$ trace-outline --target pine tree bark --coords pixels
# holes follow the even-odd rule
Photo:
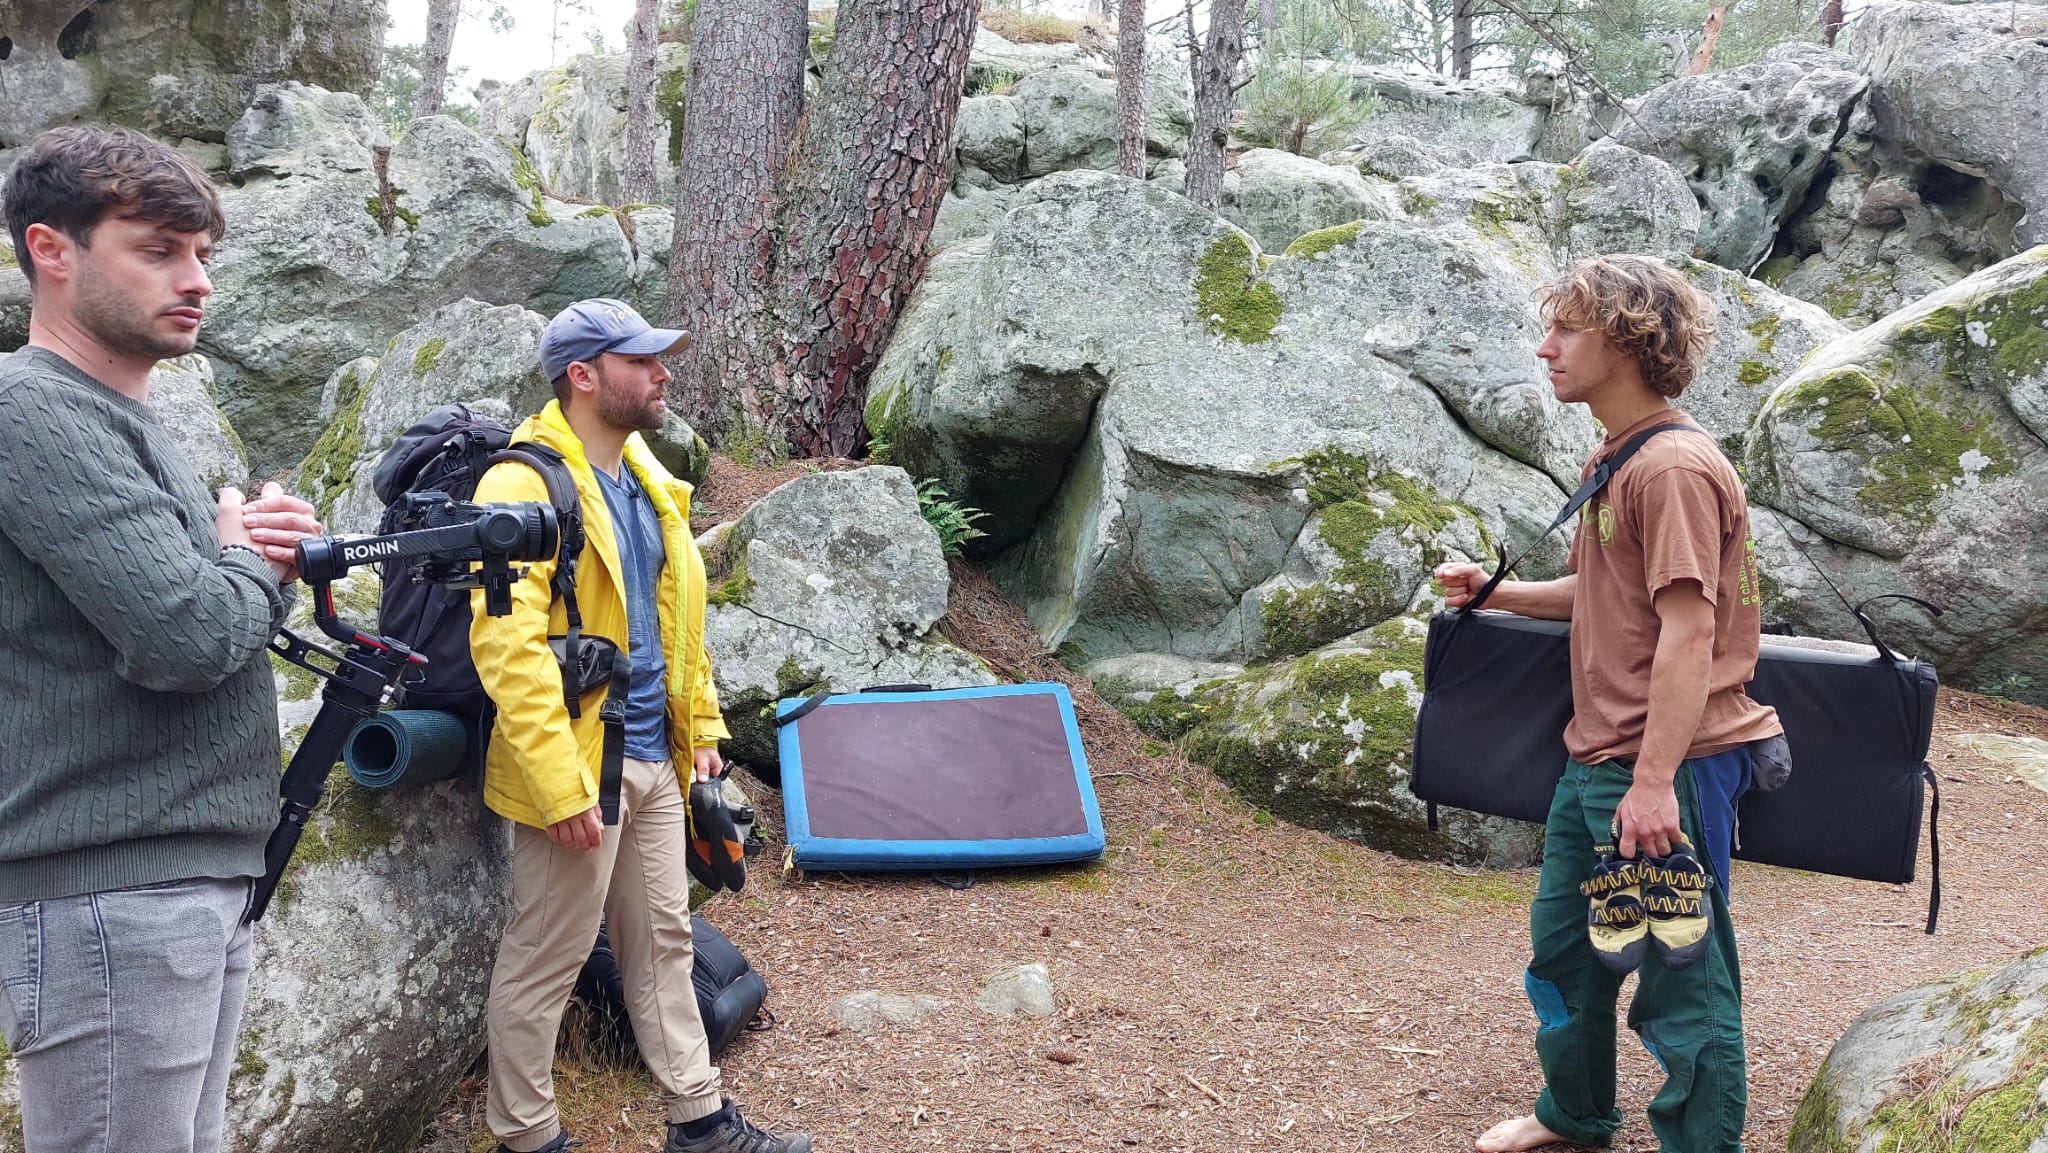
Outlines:
[[[1822,9],[1820,19],[1824,40],[1828,47],[1833,48],[1839,32],[1845,22],[1845,17],[1843,0],[1827,0]]]
[[[668,274],[668,323],[693,333],[692,346],[676,358],[669,401],[701,434],[717,444],[768,407],[777,350],[770,338],[768,312],[779,180],[801,117],[808,38],[805,0],[699,0],[686,91],[686,116],[677,182],[677,211]]]
[[[423,50],[420,84],[415,97],[413,112],[414,118],[440,114],[443,108],[452,44],[460,9],[460,0],[429,0],[428,7],[426,38]]]
[[[817,97],[788,166],[775,262],[777,339],[781,346],[774,413],[763,413],[796,453],[848,455],[861,448],[867,379],[924,269],[928,239],[950,177],[956,123],[981,0],[848,0],[839,7],[836,38]]]
[[[1117,19],[1118,0],[1091,0],[1091,15],[1106,23]]]
[[[1143,180],[1146,173],[1145,121],[1143,103],[1143,84],[1145,68],[1145,33],[1144,0],[1121,0],[1120,7],[1116,71],[1117,81],[1117,112],[1119,147],[1119,170],[1124,175]]]
[[[1279,24],[1279,0],[1258,0],[1258,10],[1257,23],[1259,34],[1258,46],[1261,60],[1266,59],[1271,55]]]
[[[1730,4],[1711,4],[1703,23],[1701,39],[1688,66],[1685,74],[1691,76],[1703,75],[1710,70]]]
[[[1225,164],[1225,153],[1236,88],[1235,76],[1243,54],[1244,0],[1211,0],[1208,29],[1199,50],[1191,54],[1190,65],[1194,85],[1193,124],[1187,159],[1185,195],[1193,202],[1214,213],[1220,205]]]
[[[1451,21],[1451,53],[1452,73],[1455,79],[1469,80],[1471,76],[1473,49],[1473,11],[1475,0],[1454,0]]]
[[[656,98],[659,45],[659,19],[661,0],[637,0],[629,52],[626,164],[622,199],[628,204],[654,202],[656,195]]]

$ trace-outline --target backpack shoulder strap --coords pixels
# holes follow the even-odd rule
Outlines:
[[[582,625],[579,606],[575,591],[578,565],[586,542],[579,495],[565,459],[558,451],[536,442],[526,441],[510,444],[489,456],[489,465],[511,460],[533,469],[542,478],[557,516],[560,538],[557,564],[551,586],[553,595],[563,603],[566,617],[566,652],[578,652]],[[571,717],[580,717],[581,708],[579,696],[572,691],[565,693]]]
[[[1457,611],[1461,616],[1480,608],[1498,585],[1542,539],[1571,521],[1588,501],[1598,494],[1633,456],[1656,434],[1666,431],[1687,431],[1708,435],[1705,430],[1692,425],[1673,421],[1652,426],[1633,435],[1609,457],[1598,464],[1569,498],[1556,518],[1528,546],[1509,559],[1503,547],[1500,551],[1500,565],[1471,601]]]

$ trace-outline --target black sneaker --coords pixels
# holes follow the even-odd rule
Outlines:
[[[550,1142],[534,1153],[562,1153],[566,1150],[582,1147],[582,1142],[571,1137],[566,1131],[562,1131]],[[496,1147],[495,1153],[512,1153],[505,1144],[500,1143]]]
[[[812,1143],[807,1135],[799,1133],[779,1136],[758,1128],[744,1118],[736,1104],[728,1102],[723,1109],[724,1120],[708,1133],[694,1139],[684,1138],[682,1125],[671,1124],[664,1153],[811,1153]]]

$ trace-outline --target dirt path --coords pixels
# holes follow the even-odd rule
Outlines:
[[[1023,678],[1065,677],[1076,689],[1111,846],[1098,868],[992,873],[962,892],[916,877],[777,874],[772,847],[741,897],[722,897],[706,909],[768,977],[779,1028],[740,1040],[723,1062],[728,1088],[759,1122],[806,1128],[824,1150],[1066,1151],[1124,1149],[1218,1153],[1237,1149],[1460,1150],[1495,1119],[1526,1110],[1540,1084],[1521,979],[1535,871],[1484,873],[1410,862],[1261,817],[1202,771],[1151,743],[1039,651],[1035,635],[984,581],[962,569],[948,632]],[[1836,1036],[1882,996],[1958,969],[2005,959],[2048,940],[2047,795],[1949,740],[1962,731],[2048,736],[2048,714],[1964,694],[1946,694],[1933,759],[1941,776],[1945,898],[1940,935],[1924,936],[1926,845],[1918,884],[1898,888],[1738,864],[1734,880],[1751,1064],[1749,1149],[1781,1151],[1800,1095]],[[646,1076],[564,1060],[559,1073],[566,1120],[592,1151],[658,1148],[660,1111]],[[838,1029],[827,1008],[834,998],[862,989],[942,995],[951,1005],[911,1027],[865,1037]],[[1056,1017],[992,1019],[973,1005],[987,975],[1033,960],[1049,965],[1060,999]],[[1660,1081],[1652,1061],[1624,1034],[1621,1083],[1629,1118],[1614,1149],[1655,1151],[1640,1109]],[[474,1079],[454,1097],[430,1149],[490,1149]],[[755,786],[768,827],[780,828],[779,795]]]

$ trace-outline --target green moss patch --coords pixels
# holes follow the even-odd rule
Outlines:
[[[1418,188],[1406,185],[1397,187],[1396,193],[1398,202],[1404,213],[1413,216],[1427,215],[1441,206],[1438,198]]]
[[[682,151],[687,73],[682,67],[661,74],[657,81],[657,109],[668,127],[667,153],[671,165],[679,165]]]
[[[556,222],[546,209],[544,184],[538,171],[521,150],[514,147],[511,151],[514,182],[530,196],[530,207],[526,218],[536,227],[550,227]]]
[[[1402,618],[1381,624],[1362,636],[1359,647],[1311,654],[1197,694],[1190,703],[1209,707],[1180,740],[1187,757],[1212,769],[1250,803],[1302,825],[1320,828],[1407,856],[1441,856],[1448,842],[1415,822],[1403,801],[1422,673],[1423,637]]]
[[[1761,361],[1745,360],[1739,365],[1737,378],[1740,383],[1753,387],[1767,382],[1775,371]]]
[[[357,368],[351,368],[344,373],[338,385],[335,417],[315,442],[299,469],[300,488],[307,493],[323,521],[331,516],[335,495],[351,481],[357,460],[362,450],[362,410],[368,394],[367,382]]]
[[[439,337],[434,337],[423,343],[415,355],[412,364],[412,372],[415,377],[423,377],[434,369],[446,347],[446,341]]]
[[[1364,221],[1355,221],[1314,231],[1298,238],[1286,248],[1283,255],[1288,258],[1311,259],[1356,238],[1362,227]]]
[[[418,214],[393,200],[392,209],[393,215],[407,226],[408,231],[417,231],[420,224],[420,218]],[[381,228],[383,217],[382,199],[373,193],[366,199],[366,208],[371,219],[378,222]]]
[[[1820,417],[1812,432],[1825,447],[1864,459],[1870,478],[1858,495],[1872,509],[1922,526],[1932,521],[1936,496],[1973,474],[1984,480],[2006,475],[2013,470],[2016,451],[1994,432],[1992,416],[1978,403],[1944,394],[1935,387],[1916,388],[1896,382],[1882,383],[1862,368],[1851,366],[1831,371],[1804,383],[1783,402],[1783,412],[1794,417]]]
[[[1213,331],[1244,344],[1258,343],[1269,339],[1284,313],[1284,306],[1273,286],[1259,279],[1250,244],[1241,234],[1231,231],[1211,246],[1199,263],[1196,296],[1201,315]]]
[[[1774,351],[1775,339],[1779,329],[1780,321],[1777,315],[1771,314],[1762,317],[1745,327],[1755,341],[1757,350],[1761,353],[1768,354]]]

